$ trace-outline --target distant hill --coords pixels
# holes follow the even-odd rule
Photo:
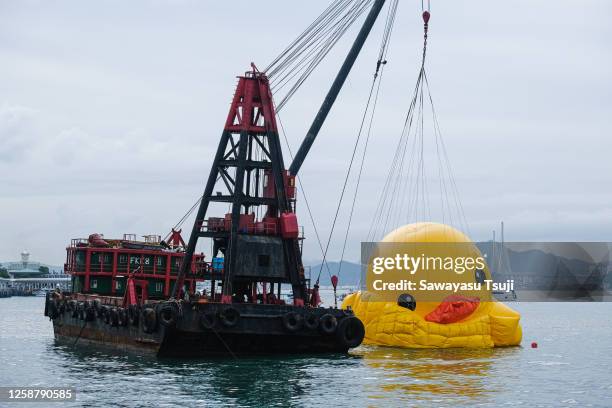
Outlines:
[[[328,261],[327,264],[331,275],[335,275],[339,276],[339,286],[355,286],[359,284],[361,269],[361,264],[346,261],[342,261],[342,267],[340,271],[340,262],[334,261]],[[305,265],[307,278],[309,274],[309,268],[311,279],[314,281],[317,277],[321,268],[321,261],[314,261]],[[325,265],[323,265],[323,269],[321,272],[320,284],[323,286],[327,286],[331,285],[330,278]]]

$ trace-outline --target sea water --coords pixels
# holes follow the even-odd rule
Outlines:
[[[44,298],[0,298],[0,386],[74,387],[77,399],[64,406],[113,407],[272,406],[320,407],[337,406],[402,406],[445,406],[612,407],[612,303],[511,303],[512,307],[521,312],[524,335],[522,347],[476,350],[472,349],[414,350],[362,346],[345,355],[285,357],[222,358],[190,360],[161,360],[143,356],[114,354],[105,350],[58,345],[54,342],[51,321],[43,316]],[[57,403],[18,403],[11,405],[0,402],[0,406],[63,406]],[[531,348],[531,342],[537,342],[538,348]]]

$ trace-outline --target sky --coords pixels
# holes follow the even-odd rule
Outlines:
[[[25,248],[34,260],[61,265],[69,240],[98,232],[114,238],[126,233],[165,235],[202,193],[238,76],[249,68],[251,60],[263,68],[328,5],[328,1],[293,2],[277,0],[227,2],[174,0],[125,1],[0,0],[0,261],[16,260]],[[503,219],[508,241],[612,241],[612,166],[610,162],[612,119],[612,3],[605,0],[568,1],[432,1],[427,66],[429,82],[471,237],[476,240],[488,240]],[[345,257],[357,261],[361,241],[365,240],[412,95],[422,52],[421,2],[401,0]],[[300,173],[324,245],[327,239],[370,86],[382,33],[382,18],[374,29]],[[292,149],[296,151],[356,32],[354,27],[280,114]],[[298,201],[298,217],[307,234],[304,257],[307,262],[322,257],[303,203]],[[340,259],[352,193],[342,209],[327,258]]]

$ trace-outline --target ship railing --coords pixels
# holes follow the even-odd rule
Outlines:
[[[71,239],[71,242],[70,247],[75,248],[75,247],[79,247],[88,246],[89,244],[89,242],[87,238],[73,238],[75,239]]]
[[[205,232],[217,232],[225,230],[224,225],[224,219],[216,217],[210,217],[209,219],[203,220],[199,222],[199,227],[200,231]]]
[[[159,235],[144,235],[143,237],[145,243],[158,244],[161,242],[161,236]]]
[[[276,235],[278,232],[277,222],[265,222],[261,221],[263,222],[259,222],[251,223],[247,224],[246,231],[248,234],[271,235]]]
[[[124,241],[133,242],[137,242],[137,236],[138,235],[129,233],[130,234],[123,234],[123,239]]]
[[[278,235],[278,222],[270,222],[260,221],[249,223],[239,228],[239,232],[241,232],[256,235]],[[201,232],[225,232],[230,230],[227,227],[228,224],[224,218],[211,217],[211,218],[201,221],[198,227]]]

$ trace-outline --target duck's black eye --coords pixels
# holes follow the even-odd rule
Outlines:
[[[403,307],[413,311],[416,309],[416,301],[412,295],[408,294],[401,294],[398,298],[397,304],[401,307]]]
[[[481,284],[483,284],[486,278],[486,275],[484,271],[485,270],[477,269],[475,271],[475,282]]]

